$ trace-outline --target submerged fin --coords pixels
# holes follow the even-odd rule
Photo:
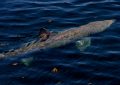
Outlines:
[[[87,38],[84,38],[76,42],[76,46],[80,51],[84,51],[85,49],[91,45],[91,38],[85,37]]]
[[[33,61],[34,60],[33,57],[28,57],[30,58],[25,58],[21,59],[21,63],[26,66],[30,66],[30,65]]]
[[[45,28],[41,28],[39,34],[39,38],[40,36],[41,41],[44,41],[48,39],[51,33]]]

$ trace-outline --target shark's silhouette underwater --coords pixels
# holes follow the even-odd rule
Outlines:
[[[23,45],[25,46],[19,48],[12,51],[10,51],[3,53],[0,54],[0,58],[5,58],[11,56],[15,56],[23,54],[30,52],[32,52],[36,50],[45,49],[51,48],[58,47],[68,44],[75,41],[80,40],[80,39],[89,35],[101,32],[108,28],[110,26],[112,26],[110,25],[116,21],[113,19],[112,19],[110,20],[97,21],[88,23],[88,24],[73,28],[68,29],[60,32],[56,34],[54,33],[52,33],[48,31],[45,29],[43,29],[40,33],[39,39],[37,40],[32,41],[30,44],[26,45]]]

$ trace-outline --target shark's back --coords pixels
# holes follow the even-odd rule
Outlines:
[[[53,40],[57,41],[62,40],[66,40],[71,39],[72,40],[76,38],[76,39],[84,37],[89,35],[92,34],[101,32],[105,30],[110,26],[111,26],[112,23],[116,21],[114,20],[104,20],[102,21],[97,21],[88,23],[88,24],[73,28],[67,30],[60,33],[56,36],[53,37]]]

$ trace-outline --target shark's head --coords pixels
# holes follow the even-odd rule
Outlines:
[[[104,20],[105,23],[109,26],[115,22],[117,20],[113,19],[110,19],[112,20]]]
[[[93,22],[88,23],[87,27],[88,25],[88,29],[86,30],[89,30],[89,33],[92,34],[104,31],[105,30],[113,24],[116,20],[114,19],[110,19],[112,20],[106,20]]]

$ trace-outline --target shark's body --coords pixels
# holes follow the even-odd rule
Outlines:
[[[53,36],[51,36],[46,40],[41,42],[40,40],[34,41],[33,41],[28,45],[21,47],[12,51],[6,52],[7,53],[2,53],[0,54],[0,58],[2,58],[10,56],[14,56],[27,53],[28,52],[37,50],[41,49],[45,49],[50,48],[59,47],[70,43],[80,39],[89,35],[92,34],[101,32],[108,28],[115,20],[106,20],[102,21],[99,21],[91,22],[85,25],[83,25],[79,27],[72,28],[61,32]]]

